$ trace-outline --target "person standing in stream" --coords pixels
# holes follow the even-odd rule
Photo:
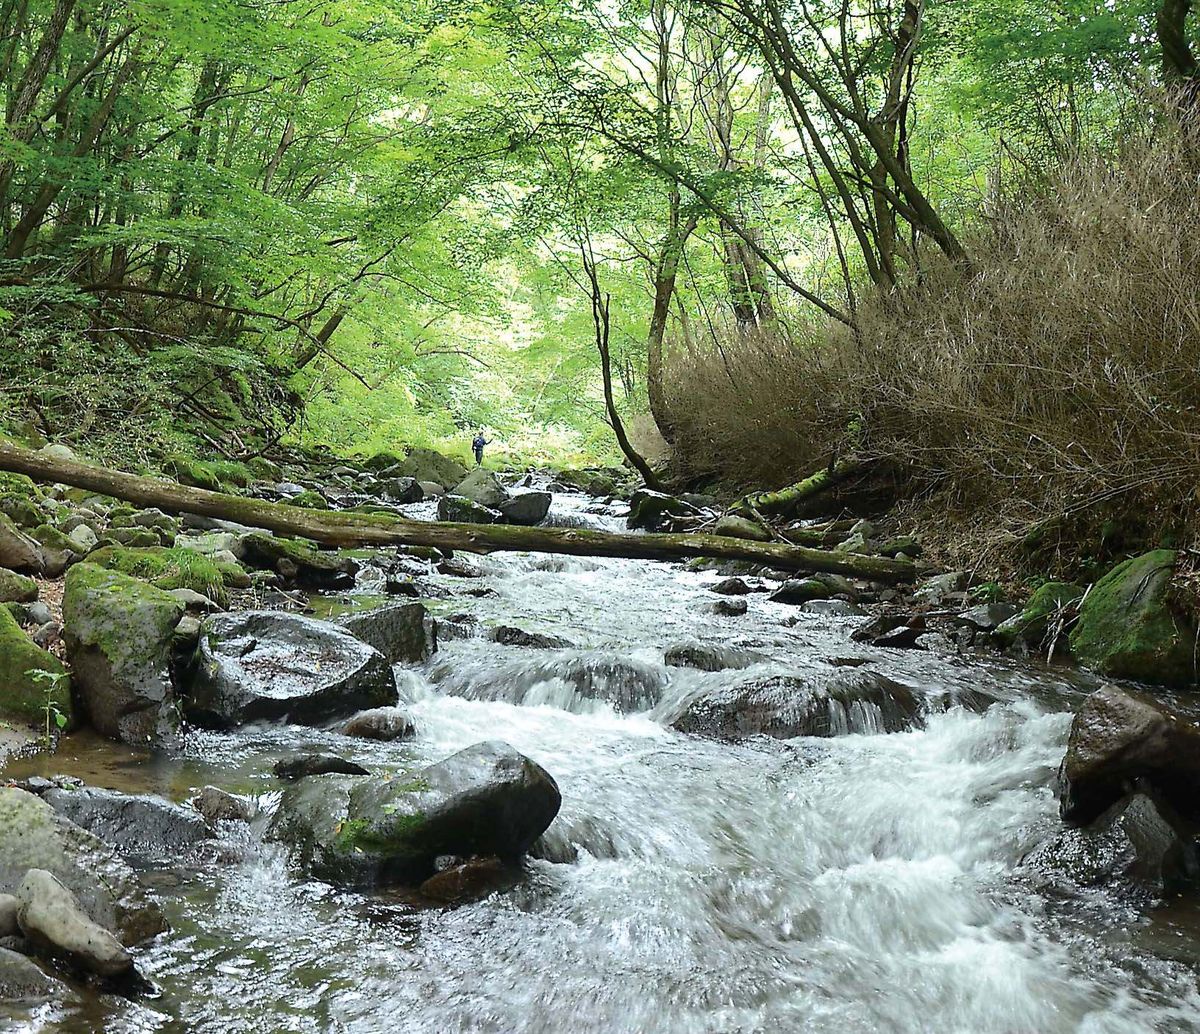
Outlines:
[[[472,446],[477,466],[481,465],[485,445],[490,444],[490,440],[486,439],[482,431],[479,431],[473,439]]]

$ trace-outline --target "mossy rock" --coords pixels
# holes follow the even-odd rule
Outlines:
[[[109,530],[101,539],[101,544],[107,546],[114,544],[125,547],[136,548],[158,547],[163,545],[163,536],[157,531],[151,528],[131,527],[123,527]]]
[[[353,587],[359,566],[352,558],[328,552],[320,552],[304,541],[256,532],[244,536],[242,540],[243,554],[248,564],[262,569],[275,571],[291,581],[316,589],[333,589]]]
[[[55,656],[37,646],[25,633],[7,608],[0,606],[0,716],[25,721],[41,726],[45,721],[46,708],[49,703],[69,720],[72,714],[70,689],[64,666]],[[34,672],[48,672],[60,678],[52,680],[35,677]]]
[[[221,479],[203,461],[178,454],[166,457],[161,465],[163,472],[182,484],[211,491],[222,491]]]
[[[238,488],[247,488],[254,478],[254,473],[248,465],[240,462],[228,460],[206,461],[204,465],[209,472],[217,477],[220,483],[227,486],[234,486]]]
[[[24,475],[0,470],[0,494],[17,496],[37,500],[43,499],[43,493],[39,486],[30,478]]]
[[[35,601],[38,597],[38,585],[34,579],[16,573],[0,567],[0,603],[26,603]]]
[[[245,572],[235,566],[217,561],[206,555],[181,547],[165,547],[156,545],[145,548],[130,548],[122,546],[109,546],[93,552],[88,559],[91,564],[145,581],[162,590],[186,588],[202,594],[224,606],[228,598],[226,587],[244,584]]]
[[[296,507],[320,510],[326,510],[330,509],[329,503],[320,493],[310,490],[305,491],[287,500],[285,505]]]
[[[31,497],[7,493],[0,497],[0,512],[9,517],[16,525],[27,529],[36,527],[45,522],[46,514]]]
[[[381,451],[366,459],[363,465],[367,470],[378,471],[404,463],[404,457],[385,451]]]
[[[48,549],[60,552],[73,553],[77,552],[75,545],[66,534],[49,524],[42,524],[31,530],[30,535],[44,547]]]
[[[66,577],[63,606],[65,640],[79,698],[94,727],[103,735],[130,744],[156,743],[171,734],[179,722],[170,670],[174,631],[185,610],[184,604],[161,589],[133,577],[89,562],[73,566]]]
[[[1032,595],[1022,611],[996,628],[993,635],[1001,644],[1008,645],[1021,641],[1032,647],[1043,645],[1047,636],[1051,617],[1075,603],[1083,596],[1083,588],[1072,583],[1058,582],[1047,582],[1040,586]]]
[[[1079,619],[1069,638],[1073,654],[1080,663],[1102,674],[1175,687],[1192,686],[1196,680],[1194,653],[1196,633],[1193,623],[1177,612],[1171,599],[1171,585],[1178,554],[1171,550],[1157,550],[1122,562],[1096,583],[1080,605]]]

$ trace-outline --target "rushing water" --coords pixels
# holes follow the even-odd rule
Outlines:
[[[341,891],[296,877],[273,846],[258,841],[265,818],[251,827],[242,859],[148,875],[168,911],[173,931],[140,953],[139,965],[162,990],[152,1001],[91,1000],[81,1009],[14,1017],[14,1029],[74,1032],[565,1032],[998,1032],[1002,1033],[1200,1031],[1194,915],[1142,912],[1101,892],[1047,898],[1021,873],[1021,858],[1058,828],[1053,782],[1078,688],[1054,673],[997,660],[871,650],[848,640],[853,621],[808,615],[753,595],[743,618],[710,614],[712,576],[647,562],[511,556],[483,560],[481,580],[433,579],[451,592],[480,585],[493,594],[448,599],[440,609],[568,638],[576,647],[548,651],[449,638],[426,669],[398,671],[421,733],[415,744],[373,744],[310,729],[257,727],[231,735],[195,734],[179,760],[132,764],[120,751],[68,746],[42,770],[75,770],[97,783],[182,797],[207,782],[255,795],[269,812],[278,796],[270,765],[283,754],[314,742],[371,765],[436,760],[481,739],[504,739],[542,764],[560,783],[564,808],[518,887],[456,909],[417,910],[398,895]],[[983,714],[952,707],[913,732],[730,745],[676,734],[662,720],[686,695],[746,674],[817,670],[850,656],[937,699],[982,690],[1000,701]],[[765,658],[748,671],[707,673],[663,666],[664,648],[687,639],[744,647]],[[557,498],[560,520],[584,522],[579,499]]]

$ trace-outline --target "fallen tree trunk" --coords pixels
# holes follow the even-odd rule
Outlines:
[[[778,490],[755,493],[747,496],[733,507],[733,512],[748,516],[754,509],[766,514],[780,515],[792,512],[802,503],[817,496],[857,473],[861,472],[870,466],[870,462],[853,456],[816,472],[808,477]]]
[[[884,558],[832,552],[777,543],[763,543],[705,534],[623,534],[571,528],[531,527],[416,521],[385,515],[313,510],[183,486],[172,482],[56,459],[8,443],[0,443],[0,470],[23,474],[39,481],[64,484],[175,513],[191,513],[306,538],[334,547],[409,545],[476,552],[521,551],[642,559],[717,558],[743,560],[791,570],[834,573],[886,582],[910,581],[915,575],[912,563]]]

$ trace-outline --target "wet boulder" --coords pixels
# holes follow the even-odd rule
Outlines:
[[[1197,633],[1193,620],[1184,616],[1171,597],[1172,581],[1177,558],[1175,550],[1156,550],[1121,563],[1097,582],[1080,604],[1078,620],[1070,634],[1071,649],[1078,662],[1102,674],[1171,686],[1190,686],[1196,682],[1195,646]]]
[[[93,726],[104,736],[130,744],[158,743],[171,737],[179,723],[170,669],[173,634],[186,608],[170,594],[134,578],[84,562],[71,568],[66,579],[63,608],[66,649],[77,697]]]
[[[83,909],[75,895],[48,871],[32,867],[26,874],[16,892],[18,904],[18,922],[24,935],[38,952],[54,957],[63,957],[88,972],[104,977],[112,977],[127,973],[133,969],[133,958],[123,944],[109,931],[92,920]]]
[[[41,546],[37,541],[19,528],[7,514],[0,513],[0,566],[19,572],[40,573],[44,570],[45,560]]]
[[[749,584],[740,578],[732,577],[720,581],[710,587],[710,591],[719,595],[736,596],[749,594],[752,590]]]
[[[0,999],[9,1002],[48,1002],[63,1003],[74,999],[73,991],[62,981],[43,970],[31,959],[22,954],[7,948],[0,948]]]
[[[375,488],[377,494],[397,504],[403,505],[421,502],[425,497],[425,493],[418,481],[412,477],[403,476],[384,479]]]
[[[0,605],[0,717],[44,726],[47,706],[70,720],[72,713],[72,701],[66,670],[57,657],[38,646],[22,629],[8,609]]]
[[[527,631],[516,627],[501,625],[491,630],[490,637],[493,642],[504,645],[527,647],[541,649],[565,649],[572,648],[575,644],[563,637]]]
[[[767,598],[773,602],[795,605],[801,605],[814,600],[822,600],[827,599],[834,595],[831,589],[821,581],[815,578],[789,579]]]
[[[1072,721],[1066,754],[1060,769],[1060,810],[1064,820],[1075,825],[1089,823],[1132,789],[1143,784],[1153,787],[1166,801],[1190,819],[1200,819],[1200,714],[1129,689],[1107,685],[1089,696]]]
[[[312,752],[291,755],[281,759],[273,766],[273,772],[277,778],[291,782],[315,776],[334,774],[352,776],[363,776],[369,774],[369,770],[358,764],[336,755],[322,752]]]
[[[337,623],[363,642],[375,648],[387,658],[389,664],[406,663],[422,663],[437,650],[437,623],[421,602],[388,604],[339,618]]]
[[[727,598],[716,601],[711,607],[712,612],[721,616],[737,617],[745,615],[748,611],[748,604],[745,598]]]
[[[955,625],[979,632],[992,632],[1018,612],[1012,604],[998,602],[977,604],[952,618]]]
[[[210,833],[201,815],[193,810],[152,795],[142,794],[127,794],[112,790],[87,786],[74,788],[53,787],[40,795],[59,815],[99,838],[123,856],[136,862],[167,861],[178,858],[209,838]]]
[[[459,495],[447,494],[438,499],[437,515],[439,520],[444,521],[461,523],[490,524],[499,522],[502,516],[499,511]]]
[[[647,489],[639,489],[631,498],[627,524],[629,528],[655,531],[670,527],[675,518],[695,517],[701,514],[700,509],[680,498]]]
[[[921,648],[918,639],[928,631],[924,616],[897,612],[891,612],[879,615],[855,630],[850,636],[854,641],[867,643],[873,646],[887,647],[897,649]]]
[[[957,594],[965,591],[970,583],[970,574],[965,571],[951,571],[929,578],[920,585],[914,595],[917,602],[935,606],[942,606]]]
[[[855,733],[899,732],[922,724],[922,707],[912,689],[871,671],[845,669],[834,672],[775,676],[748,679],[732,685],[706,690],[684,702],[668,723],[679,731],[729,741],[760,735],[786,739],[801,736],[827,737]]]
[[[410,714],[405,708],[395,706],[370,709],[360,712],[346,721],[338,730],[342,734],[350,737],[388,742],[413,738],[416,734],[416,727]]]
[[[493,856],[484,856],[455,862],[440,870],[422,883],[418,889],[421,896],[431,901],[447,905],[458,905],[482,899],[492,893],[509,889],[519,882],[521,875],[519,867]]]
[[[230,793],[215,786],[207,785],[191,799],[190,803],[203,818],[208,825],[215,828],[220,822],[247,822],[254,818],[257,810],[253,801]]]
[[[202,726],[226,729],[254,721],[271,720],[311,725],[346,717],[364,708],[393,704],[398,700],[394,676],[386,657],[339,626],[296,614],[272,611],[249,611],[214,615],[203,621],[185,712],[191,720]]]
[[[318,878],[337,884],[418,884],[433,876],[439,856],[494,856],[509,862],[522,856],[556,818],[562,798],[553,778],[533,761],[501,742],[484,742],[468,748],[436,764],[403,775],[362,777],[323,776],[299,782],[285,792],[267,837],[287,845],[294,863]]]
[[[1195,888],[1200,881],[1200,855],[1191,833],[1169,806],[1148,793],[1135,793],[1120,799],[1086,828],[1068,828],[1035,849],[1023,860],[1022,868],[1035,875],[1039,884],[1066,890],[1102,886],[1140,890],[1155,898]]]
[[[262,569],[274,571],[287,581],[308,588],[319,590],[343,589],[353,587],[359,564],[351,558],[332,552],[317,550],[297,540],[274,536],[264,532],[256,532],[241,537],[242,556],[249,565]]]
[[[548,514],[552,503],[551,493],[536,491],[527,491],[512,496],[508,500],[501,502],[497,508],[504,520],[512,525],[535,526],[542,522]]]
[[[665,652],[664,662],[667,666],[689,668],[709,672],[733,669],[742,669],[766,660],[765,656],[752,651],[728,646],[702,643],[698,641],[691,641],[670,646]]]
[[[157,904],[146,894],[126,862],[107,844],[62,816],[36,795],[14,787],[0,788],[0,892],[14,894],[31,867],[48,871],[73,892],[88,918],[114,934],[126,946],[137,944],[167,929],[166,922]]]
[[[482,467],[477,467],[453,488],[452,494],[467,499],[482,506],[497,510],[510,498],[510,494],[493,473]]]

